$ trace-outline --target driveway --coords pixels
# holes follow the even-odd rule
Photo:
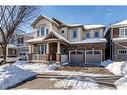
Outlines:
[[[22,84],[17,86],[17,87],[11,89],[39,89],[37,90],[42,89],[65,89],[63,88],[57,88],[53,85],[57,82],[64,79],[68,78],[69,76],[58,75],[51,73],[53,74],[48,73],[42,74],[41,74],[37,76],[33,79]],[[76,71],[88,73],[93,73],[97,74],[110,75],[106,77],[95,77],[95,80],[102,86],[109,86],[107,87],[111,89],[115,89],[115,88],[113,83],[120,78],[119,76],[115,76],[110,72],[106,69],[102,67],[72,67],[64,66],[66,67],[62,67],[58,69],[58,71],[62,71],[60,70],[65,71],[63,70],[68,71]]]
[[[14,88],[11,88],[16,90],[17,89],[30,90],[28,89],[33,90],[54,90],[52,89],[57,90],[65,90],[65,88],[59,87],[61,88],[57,88],[54,86],[56,82],[63,80],[65,78],[56,78],[48,77],[44,77],[44,75],[40,75],[36,76],[36,78],[30,81],[28,81],[25,83]],[[99,87],[105,87],[112,90],[116,89],[114,86],[114,85],[102,83],[98,83],[100,84]],[[66,88],[69,89],[71,88]]]

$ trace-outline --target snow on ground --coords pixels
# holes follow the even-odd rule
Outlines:
[[[47,65],[49,64],[37,63],[33,64],[23,61],[25,62],[19,61],[18,61],[14,63],[15,65],[23,69],[29,70],[33,72],[35,72],[41,74],[44,72],[48,72],[53,71],[61,66],[56,64]]]
[[[105,65],[106,70],[107,68],[108,70],[116,75],[118,75],[125,76],[121,78],[114,83],[114,85],[115,85],[117,89],[127,89],[127,62],[125,61],[117,62],[113,62],[109,60],[106,61],[101,63],[104,67]]]
[[[17,84],[18,83],[22,82],[22,81],[31,77],[37,75],[37,73],[31,72],[27,70],[24,70],[16,66],[17,65],[5,64],[7,65],[0,66],[0,89],[5,89],[9,87],[11,87]]]
[[[113,62],[113,63],[108,65],[106,68],[107,69],[114,73],[116,75],[126,75],[127,73],[127,62],[121,61],[123,62]]]
[[[116,81],[114,84],[115,85],[117,89],[127,89],[127,75],[125,75],[125,76]]]
[[[65,79],[57,82],[53,85],[57,88],[71,89],[79,89],[92,90],[108,89],[112,89],[107,87],[101,86],[97,83],[90,77],[87,77],[83,80],[80,79],[80,77],[76,78],[68,79]]]

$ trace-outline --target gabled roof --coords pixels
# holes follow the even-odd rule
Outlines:
[[[122,20],[124,21],[121,21],[117,23],[111,25],[111,27],[116,27],[123,26],[127,26],[127,20]]]
[[[43,40],[45,40],[52,34],[53,34],[59,39],[63,40],[68,43],[69,43],[69,41],[61,35],[56,32],[52,30]]]
[[[57,24],[55,25],[59,26],[56,22],[48,17],[43,15],[44,16],[40,15],[32,24],[31,26],[33,27],[39,20],[44,19],[45,19],[51,22],[52,23]]]

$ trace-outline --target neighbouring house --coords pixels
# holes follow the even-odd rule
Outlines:
[[[46,16],[39,16],[32,24],[34,36],[34,38],[26,41],[28,44],[29,42],[29,60],[32,62],[47,62],[47,63],[51,62],[55,62],[59,63],[62,62],[69,61],[69,63],[77,64],[81,63],[82,64],[86,63],[93,64],[99,64],[103,61],[105,60],[105,49],[107,41],[104,37],[104,33],[105,27],[104,25],[92,25],[74,24],[67,24],[55,18],[53,18],[51,19]]]
[[[119,22],[111,25],[108,31],[107,32],[108,35],[106,36],[111,36],[109,38],[111,39],[109,40],[110,42],[111,47],[110,48],[111,59],[114,61],[126,61],[127,59],[127,20],[126,20]]]
[[[17,36],[17,40],[18,54],[18,58],[19,56],[21,60],[27,60],[29,49],[28,51],[29,47],[27,42],[26,44],[26,40],[32,39],[33,38],[33,34],[31,33],[27,33],[23,31],[19,30],[21,31],[16,32]]]
[[[10,40],[8,45],[7,46],[6,55],[7,53],[7,62],[13,62],[19,59],[26,60],[27,60],[28,52],[28,45],[25,41],[29,39],[32,39],[33,37],[31,33],[27,33],[23,31],[19,30],[21,31],[16,31],[12,36]],[[2,59],[3,55],[2,49],[0,46],[0,61],[4,59]],[[0,36],[0,40],[3,40],[1,38]]]

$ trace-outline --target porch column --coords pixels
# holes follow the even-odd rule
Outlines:
[[[60,46],[60,42],[57,43],[57,48],[56,59],[57,63],[60,63],[61,61],[61,51]]]
[[[50,61],[49,50],[49,43],[47,43],[46,46],[46,61],[49,62]]]
[[[29,44],[29,51],[28,56],[28,60],[32,60],[32,46],[33,45]]]

